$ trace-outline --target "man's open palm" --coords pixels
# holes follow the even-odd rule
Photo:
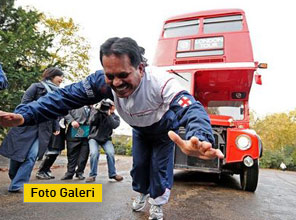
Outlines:
[[[217,156],[219,159],[223,159],[224,157],[223,153],[218,149],[216,149],[212,148],[212,144],[208,142],[204,141],[198,141],[200,140],[196,137],[191,137],[190,140],[183,140],[179,135],[172,131],[169,131],[168,135],[173,142],[180,148],[183,153],[189,156],[192,156],[207,160],[216,158]]]

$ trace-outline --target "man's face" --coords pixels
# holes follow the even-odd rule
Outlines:
[[[102,63],[104,68],[105,76],[105,80],[108,85],[113,89],[117,96],[121,98],[125,98],[131,95],[136,89],[140,83],[144,73],[144,68],[142,64],[141,64],[136,68],[131,65],[129,57],[126,55],[116,56],[113,54],[109,56],[103,56]]]

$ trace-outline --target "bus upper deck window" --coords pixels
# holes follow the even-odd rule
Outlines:
[[[242,30],[243,25],[242,20],[243,22],[243,18],[242,15],[236,15],[232,16],[228,16],[211,18],[204,19],[204,33],[212,33],[225,32],[238,31]]]
[[[195,35],[198,33],[199,25],[199,20],[191,20],[189,21],[173,22],[165,24],[164,27],[164,38],[180,37],[185,36]]]

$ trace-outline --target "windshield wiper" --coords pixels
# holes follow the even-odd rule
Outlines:
[[[171,69],[170,71],[184,80],[188,82],[190,80],[188,80],[181,75],[176,72],[175,71]]]

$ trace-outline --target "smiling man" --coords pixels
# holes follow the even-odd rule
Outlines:
[[[143,76],[144,72],[144,67],[141,62],[138,67],[134,68],[130,63],[130,58],[126,55],[122,55],[121,57],[117,57],[117,56],[113,54],[111,55],[102,57],[102,64],[104,65],[105,77],[106,83],[109,85],[119,98],[125,98],[130,96],[136,89],[139,85]]]
[[[202,105],[191,96],[188,92],[181,88],[170,74],[163,72],[153,72],[146,68],[146,60],[143,56],[145,50],[130,38],[116,38],[109,38],[100,48],[100,59],[105,72],[98,71],[81,82],[73,84],[30,104],[18,106],[15,113],[0,112],[0,125],[7,126],[15,126],[23,124],[30,124],[56,117],[61,114],[66,114],[69,109],[75,108],[96,103],[105,97],[113,99],[117,110],[123,120],[133,127],[133,167],[131,171],[133,191],[139,192],[139,196],[133,201],[132,208],[135,212],[144,209],[148,197],[151,205],[149,219],[163,219],[162,205],[168,202],[173,182],[173,157],[174,141],[184,153],[204,159],[223,158],[222,151],[212,148],[214,140],[209,119]],[[184,126],[186,130],[186,140],[182,140],[174,131],[178,130],[179,126]],[[181,100],[187,100],[188,104],[183,105]]]

